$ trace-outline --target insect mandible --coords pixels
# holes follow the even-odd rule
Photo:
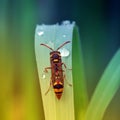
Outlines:
[[[55,93],[57,98],[60,99],[62,95],[64,87],[64,84],[65,74],[63,74],[64,70],[63,71],[62,66],[63,64],[66,69],[66,65],[62,62],[61,55],[61,54],[58,50],[65,45],[71,42],[69,41],[64,42],[62,45],[61,45],[55,50],[52,49],[52,48],[45,44],[39,44],[46,47],[50,49],[51,50],[50,55],[50,62],[51,66],[50,67],[46,67],[44,71],[47,72],[48,72],[48,69],[51,69],[51,75],[50,86],[45,94],[47,94],[49,91],[51,86],[52,86],[54,90],[54,94]],[[70,86],[72,85],[68,83]]]

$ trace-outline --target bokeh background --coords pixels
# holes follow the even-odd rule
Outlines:
[[[16,0],[0,0],[0,120],[44,120],[44,114],[42,108],[39,84],[37,71],[34,50],[34,39],[35,29],[37,24],[54,24],[58,22],[60,23],[64,20],[76,21],[76,23],[79,27],[80,35],[82,46],[87,84],[88,94],[90,99],[95,88],[105,68],[112,57],[120,46],[120,1],[118,0],[65,0]],[[104,116],[103,120],[119,120],[120,116],[120,88],[114,98],[110,104]]]

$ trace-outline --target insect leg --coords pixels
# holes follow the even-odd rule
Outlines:
[[[67,65],[66,67],[65,63],[61,63],[63,66],[64,64],[65,69],[67,69]],[[69,69],[67,70],[71,70],[73,69]]]
[[[47,73],[49,68],[50,70],[51,68],[52,67],[47,67],[44,69],[45,70],[43,71]]]
[[[66,65],[63,63],[60,64],[64,65],[65,69],[67,69]]]
[[[50,90],[52,84],[52,80],[50,80],[50,85],[48,89],[45,93],[46,96],[47,94]]]
[[[67,80],[65,74],[63,77],[66,81],[66,82],[71,88],[72,84],[70,84]]]

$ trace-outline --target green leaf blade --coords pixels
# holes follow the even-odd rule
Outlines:
[[[106,69],[96,88],[89,105],[86,113],[86,117],[85,120],[102,120],[104,114],[107,107],[114,96],[120,85],[120,48],[113,58]]]
[[[85,113],[87,106],[88,102],[88,98],[86,85],[86,81],[84,67],[82,52],[81,44],[79,34],[78,28],[77,25],[74,29],[73,38],[73,52],[72,50],[73,54],[72,59],[73,72],[73,76],[74,92],[74,96],[75,110],[75,114],[76,120],[83,120],[84,118]]]
[[[64,82],[64,91],[62,96],[60,100],[57,99],[54,92],[54,91],[51,85],[51,88],[47,95],[45,95],[45,93],[48,89],[50,85],[51,73],[51,71],[48,71],[48,73],[45,73],[43,72],[45,67],[49,67],[50,65],[50,57],[49,53],[52,52],[47,48],[43,46],[40,46],[41,43],[46,44],[55,50],[66,41],[71,41],[71,43],[68,44],[63,47],[64,48],[68,50],[70,54],[66,57],[63,57],[62,60],[66,65],[68,69],[72,67],[72,34],[74,26],[74,23],[70,24],[66,24],[64,21],[64,24],[60,25],[57,24],[53,25],[45,25],[37,26],[35,36],[35,50],[37,65],[39,78],[41,91],[42,98],[44,111],[45,116],[45,120],[75,120],[74,111],[74,101],[73,87],[71,87],[67,84],[66,80],[70,83],[72,83],[72,71],[70,70],[65,70],[66,79]],[[44,75],[44,76],[41,75],[45,74]],[[45,76],[45,80],[44,78]]]

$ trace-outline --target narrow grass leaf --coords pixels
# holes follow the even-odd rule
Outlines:
[[[80,39],[79,34],[78,28],[77,25],[74,29],[73,37],[73,41],[72,54],[73,52],[72,57],[72,61],[73,77],[74,92],[74,96],[75,110],[75,114],[76,120],[83,120],[84,118],[85,111],[88,103],[88,98],[86,87],[86,82],[84,70],[82,51]]]
[[[112,59],[110,63],[109,63],[98,84],[96,88],[94,93],[87,110],[86,115],[86,119],[84,120],[102,120],[104,114],[107,107],[110,103],[115,94],[118,89],[120,85],[120,48],[118,51]]]
[[[62,25],[54,24],[56,25],[39,25],[36,27],[35,38],[35,50],[37,65],[38,70],[39,78],[40,85],[42,98],[44,111],[45,116],[45,120],[75,120],[74,113],[74,102],[73,87],[71,87],[68,85],[68,81],[71,85],[72,83],[72,70],[68,70],[72,68],[72,35],[73,33],[74,23],[70,24],[68,21],[64,21]],[[66,65],[68,69],[64,69],[66,77],[64,85],[64,91],[62,96],[60,100],[57,99],[53,90],[52,86],[50,86],[51,72],[51,70],[48,70],[48,73],[43,72],[46,67],[50,67],[50,57],[49,53],[52,51],[44,46],[40,46],[41,43],[48,45],[50,47],[55,50],[66,41],[71,41],[69,44],[67,44],[60,49],[62,56],[62,60]],[[48,90],[49,86],[50,88],[50,89],[46,96],[45,93]]]

